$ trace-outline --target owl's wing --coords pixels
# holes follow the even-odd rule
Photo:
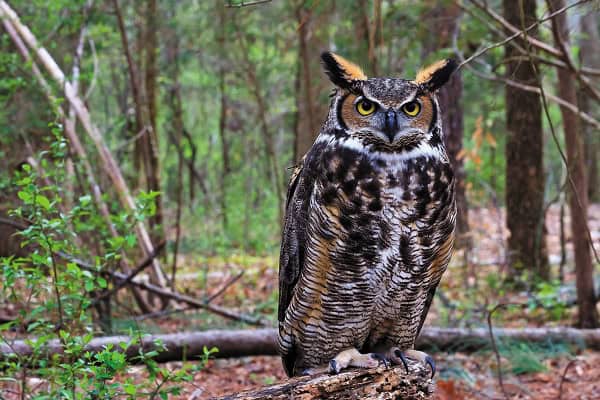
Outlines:
[[[283,229],[279,268],[279,296],[278,319],[281,323],[284,319],[286,311],[290,303],[294,289],[303,267],[306,241],[306,228],[308,224],[308,209],[313,182],[306,172],[305,165],[306,155],[301,162],[297,165],[292,174],[288,188],[286,203],[286,212]]]
[[[455,236],[453,231],[445,240],[431,262],[430,267],[433,271],[433,275],[437,277],[434,284],[427,294],[423,311],[421,315],[416,337],[418,338],[432,302],[438,285],[442,275],[448,265],[453,248]]]

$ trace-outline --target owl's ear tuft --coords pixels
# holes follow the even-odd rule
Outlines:
[[[414,82],[432,92],[438,89],[448,81],[453,72],[457,69],[458,65],[454,59],[446,59],[438,61],[427,67],[419,71]]]
[[[334,84],[339,87],[345,89],[351,89],[355,87],[358,82],[367,80],[367,77],[360,67],[357,65],[332,52],[323,52],[321,55],[322,62],[326,73]]]

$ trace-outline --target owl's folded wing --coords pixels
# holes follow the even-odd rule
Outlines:
[[[306,239],[306,230],[308,218],[308,210],[313,180],[307,176],[304,166],[306,155],[293,172],[289,184],[286,202],[286,211],[282,236],[279,269],[279,297],[278,320],[282,322],[293,295],[294,288],[297,282],[303,267]]]

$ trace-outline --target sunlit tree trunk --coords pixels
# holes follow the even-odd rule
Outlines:
[[[533,276],[543,279],[549,279],[550,275],[545,244],[545,228],[543,211],[544,203],[543,136],[541,102],[538,94],[528,92],[506,85],[505,92],[507,137],[506,142],[506,221],[510,234],[508,241],[508,253],[511,272],[510,280],[516,283],[521,282],[524,276]],[[519,27],[528,26],[536,20],[536,0],[503,0],[504,16],[509,23]],[[536,71],[532,63],[514,59],[520,55],[512,46],[505,46],[506,75],[514,80],[527,85],[537,85]],[[527,46],[522,39],[517,39],[518,44],[523,47]],[[535,35],[535,30],[530,30],[529,35]]]
[[[583,328],[598,328],[599,324],[594,285],[594,269],[588,237],[588,223],[587,219],[588,197],[584,160],[583,140],[577,114],[566,108],[561,106],[561,111],[564,131],[568,164],[568,173],[570,178],[569,193],[569,205],[571,216],[571,227],[575,256],[575,264],[576,284],[578,303],[578,327]],[[574,74],[568,69],[558,68],[558,96],[572,104],[577,104],[577,94]],[[569,51],[569,32],[565,13],[558,15],[552,19],[553,32],[557,47]],[[555,11],[565,6],[564,0],[547,0],[550,10]]]

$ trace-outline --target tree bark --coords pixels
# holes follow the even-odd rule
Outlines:
[[[600,139],[598,134],[598,130],[587,124],[581,124],[585,150],[585,163],[588,174],[588,194],[590,202],[600,202]],[[587,67],[595,69],[600,69],[600,37],[598,23],[598,11],[590,11],[588,14],[582,17],[580,22],[581,26],[580,52],[581,68]],[[579,105],[582,111],[595,117],[600,117],[597,108],[597,104],[590,99],[588,91],[582,88],[579,92]],[[600,83],[600,78],[596,77],[589,77],[597,83]]]
[[[457,207],[457,231],[458,235],[456,246],[465,247],[469,245],[468,236],[469,232],[468,213],[468,206],[466,194],[466,176],[463,159],[459,156],[463,148],[464,126],[463,121],[464,115],[462,103],[463,82],[461,72],[456,72],[440,90],[438,94],[438,99],[442,113],[442,121],[445,145],[452,165],[456,181],[455,188]],[[436,4],[426,14],[426,20],[434,22],[438,33],[432,36],[429,31],[423,33],[424,44],[423,48],[424,58],[430,53],[452,46],[453,37],[458,34],[458,23],[461,12],[459,7],[456,3]]]
[[[575,268],[579,315],[577,325],[582,328],[598,328],[599,324],[594,283],[594,270],[588,238],[588,227],[587,216],[588,200],[587,183],[585,171],[583,142],[577,114],[561,106],[561,110],[568,165],[569,187],[569,207],[571,215],[571,227],[575,258]],[[560,97],[573,104],[577,104],[577,98],[574,74],[570,70],[558,68],[558,93]],[[552,23],[554,38],[557,46],[567,53],[569,50],[569,33],[567,23],[566,12],[553,18]],[[548,5],[551,12],[564,7],[564,0],[548,0]]]
[[[298,44],[299,52],[296,76],[296,105],[297,109],[295,123],[294,158],[294,162],[299,162],[311,146],[319,133],[321,125],[326,117],[328,106],[327,101],[320,101],[324,98],[323,94],[331,87],[322,70],[319,61],[319,52],[326,48],[327,37],[326,32],[329,24],[330,8],[323,8],[315,10],[307,5],[305,1],[300,1],[296,9],[296,18],[298,25]]]
[[[324,374],[315,376],[308,376],[290,379],[280,384],[276,384],[265,388],[217,398],[223,400],[244,400],[267,399],[277,400],[298,399],[306,400],[319,399],[364,399],[368,400],[383,399],[423,399],[432,398],[435,386],[430,377],[430,372],[421,365],[409,361],[409,373],[402,367],[389,368],[381,367],[374,369],[355,369],[335,375]]]
[[[505,93],[507,133],[506,146],[506,220],[510,235],[508,241],[509,263],[511,267],[510,280],[516,283],[523,283],[524,274],[547,280],[550,276],[545,237],[545,227],[543,210],[544,204],[543,137],[541,101],[538,94],[523,91],[517,88],[506,86]],[[527,27],[536,21],[536,0],[503,0],[505,19],[514,26]],[[520,83],[537,86],[536,72],[537,64],[511,59],[521,54],[514,48],[507,45],[505,52],[507,76]],[[529,46],[524,40],[520,38],[515,41],[522,47]],[[535,35],[535,29],[528,34]]]
[[[167,102],[170,108],[172,123],[172,130],[171,135],[174,140],[177,153],[176,200],[175,227],[175,238],[173,246],[173,255],[170,281],[171,289],[175,291],[176,285],[176,277],[181,235],[181,220],[183,204],[183,179],[184,152],[182,146],[182,141],[184,133],[183,109],[179,78],[179,38],[175,26],[170,25],[166,28],[167,38],[166,59],[169,66],[167,70],[170,78],[171,84],[168,91]],[[168,17],[172,20],[175,14],[174,10],[170,9]]]
[[[148,125],[153,128],[142,137],[147,143],[146,147],[148,151],[147,155],[149,168],[147,172],[147,190],[152,191],[159,192],[158,196],[155,198],[156,210],[155,214],[149,217],[149,222],[152,229],[152,237],[154,244],[164,240],[163,211],[162,203],[159,154],[158,129],[156,120],[157,110],[157,92],[156,85],[158,74],[157,56],[158,48],[157,32],[159,28],[158,19],[157,3],[156,0],[146,0],[146,19],[144,41],[145,62],[144,89],[146,104],[148,111]]]
[[[217,39],[220,56],[218,69],[220,102],[219,127],[219,135],[221,147],[222,169],[220,180],[221,191],[220,196],[222,226],[225,233],[228,228],[227,209],[227,196],[228,178],[231,172],[231,167],[229,146],[229,142],[226,135],[227,128],[228,106],[226,94],[226,66],[229,62],[227,57],[227,53],[225,37],[226,29],[226,22],[225,7],[221,4],[220,0],[217,0],[215,5],[218,10],[219,26],[219,30]]]

